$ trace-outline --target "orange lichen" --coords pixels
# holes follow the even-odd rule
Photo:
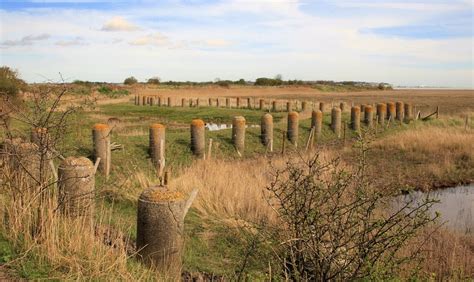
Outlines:
[[[296,112],[291,112],[288,114],[289,118],[293,119],[298,118],[299,114]]]
[[[147,189],[141,194],[140,198],[143,200],[153,202],[159,202],[176,201],[183,200],[184,198],[184,194],[178,191],[172,191],[168,189],[165,187],[152,187],[148,189]]]
[[[106,124],[102,124],[98,123],[100,124],[95,124],[93,128],[95,130],[101,131],[104,130],[108,130],[109,128],[110,127]]]
[[[158,123],[155,123],[151,125],[150,128],[155,129],[159,129],[164,128],[166,127],[162,124]]]
[[[192,119],[191,125],[194,126],[200,127],[204,127],[204,125],[205,125],[203,120],[199,119],[194,119],[193,121]]]

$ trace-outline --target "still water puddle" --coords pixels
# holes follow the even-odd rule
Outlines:
[[[232,128],[232,125],[223,124],[207,123],[206,122],[205,127],[210,131],[216,131],[228,129]],[[246,125],[246,128],[252,128],[259,127],[258,125]]]
[[[416,191],[409,194],[397,197],[397,203],[400,204],[405,203],[410,200],[421,201],[428,196],[429,198],[439,200],[439,203],[435,203],[431,209],[430,213],[434,216],[437,211],[440,215],[440,221],[446,228],[458,231],[467,234],[474,234],[474,184],[466,186],[460,186],[452,188],[442,189],[429,192],[422,192]]]

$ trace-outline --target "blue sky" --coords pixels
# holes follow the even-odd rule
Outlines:
[[[473,2],[469,0],[331,0],[242,0],[94,1],[58,1],[54,0],[22,1],[2,0],[0,4],[0,63],[18,69],[24,79],[31,81],[57,80],[60,72],[66,79],[119,82],[132,74],[142,81],[156,75],[165,80],[185,80],[208,81],[216,78],[253,80],[258,77],[282,74],[285,79],[383,81],[398,85],[417,85],[474,88],[473,47]]]

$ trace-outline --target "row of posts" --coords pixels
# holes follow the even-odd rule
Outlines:
[[[328,105],[324,102],[298,101],[292,101],[274,100],[269,102],[264,99],[258,99],[258,104],[254,103],[257,98],[210,98],[206,99],[198,98],[182,98],[180,104],[178,105],[175,97],[141,96],[136,94],[135,99],[135,105],[151,105],[175,107],[176,106],[189,107],[210,106],[232,108],[242,108],[266,110],[270,110],[275,112],[283,110],[288,112],[300,110],[304,112],[318,109],[324,113],[327,109]],[[400,121],[413,119],[413,106],[409,103],[399,102],[393,102],[373,104],[361,104],[358,110],[365,115],[365,110],[368,105],[376,109],[376,116],[380,119],[380,123],[387,119],[396,120]],[[340,102],[338,108],[343,112],[350,108],[346,102]],[[351,108],[351,116],[356,110],[353,105]],[[334,104],[331,103],[331,109],[334,109]]]
[[[292,100],[269,100],[261,98],[240,97],[214,98],[181,98],[179,103],[177,97],[144,96],[138,95],[137,94],[134,99],[134,104],[140,106],[153,106],[184,107],[199,107],[203,106],[229,108],[257,109],[267,111],[265,110],[276,112],[281,111],[285,111],[289,112],[294,111],[308,111],[318,109],[324,112],[326,111],[328,107],[333,106],[332,102],[330,106],[324,102],[319,102]],[[348,107],[346,102],[340,102],[340,106],[343,111]]]
[[[374,119],[377,124],[382,126],[389,122],[400,121],[408,122],[413,119],[413,113],[412,104],[400,102],[394,103],[390,102],[377,104],[375,114],[373,105],[368,105],[352,106],[350,110],[350,128],[356,132],[360,132],[362,120],[369,127],[374,126]],[[96,124],[93,129],[94,155],[102,160],[99,165],[99,170],[107,177],[110,172],[111,163],[110,146],[110,129],[108,125],[104,124]],[[162,175],[165,165],[165,126],[161,124],[157,123],[151,125],[149,131],[149,150],[153,165],[160,176]],[[200,119],[194,119],[191,123],[190,128],[191,142],[191,151],[197,157],[202,159],[205,155],[205,122]],[[245,142],[246,120],[243,116],[235,116],[232,121],[232,142],[239,155],[243,154],[245,147]],[[268,151],[273,152],[273,116],[267,112],[261,119],[261,141]],[[292,111],[288,113],[286,137],[294,146],[298,146],[299,112]],[[341,107],[333,107],[331,111],[331,120],[330,127],[339,139],[340,138],[342,129],[342,111]],[[313,110],[311,116],[311,130],[314,138],[319,138],[322,130],[323,111],[319,110]]]

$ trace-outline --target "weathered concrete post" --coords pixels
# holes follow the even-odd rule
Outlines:
[[[104,124],[95,124],[93,128],[94,160],[96,161],[100,157],[100,162],[98,168],[98,170],[102,173],[108,178],[111,168],[111,154],[110,137],[109,132],[110,134],[110,129],[108,125]]]
[[[94,216],[95,196],[95,169],[93,163],[88,159],[84,157],[69,157],[62,161],[58,168],[58,174],[59,206],[62,213],[73,218],[80,217],[86,217],[92,221]]]
[[[314,110],[312,111],[311,126],[313,128],[315,128],[314,134],[315,134],[317,138],[319,138],[321,134],[322,128],[323,112],[319,110]]]
[[[186,102],[186,98],[182,98],[181,101],[181,107],[187,107],[188,105],[187,100]]]
[[[247,107],[248,109],[252,109],[253,107],[252,102],[252,98],[247,98]]]
[[[232,135],[232,142],[237,150],[241,155],[244,151],[245,147],[245,133],[246,121],[244,117],[242,116],[236,116],[233,118]]]
[[[146,96],[142,96],[142,104],[141,105],[145,106],[147,103],[147,97]]]
[[[259,99],[259,109],[261,110],[265,110],[265,103],[264,99]]]
[[[150,106],[153,106],[155,103],[155,98],[154,97],[150,97]]]
[[[306,112],[308,109],[307,105],[307,101],[302,101],[302,105],[301,103],[302,107],[302,112]]]
[[[411,103],[405,103],[404,106],[404,121],[408,123],[409,122],[412,120],[413,120],[413,107]]]
[[[396,116],[396,110],[395,103],[391,102],[388,102],[387,105],[387,114],[386,118],[392,120],[390,121],[394,121],[394,120]]]
[[[200,103],[201,105],[200,100],[202,99],[198,98],[196,100],[196,107],[200,107]]]
[[[360,112],[365,114],[365,109],[366,105],[365,104],[361,104],[360,107]]]
[[[152,162],[156,170],[158,176],[162,176],[165,165],[165,142],[166,138],[165,131],[165,126],[159,123],[155,123],[150,126],[149,133],[149,150]]]
[[[351,126],[352,130],[359,132],[360,130],[360,114],[361,112],[360,107],[356,106],[353,106],[351,109]]]
[[[273,141],[273,118],[271,114],[267,113],[262,116],[261,123],[261,140],[264,145],[268,147]]]
[[[222,106],[221,99],[220,98],[216,98],[216,107],[218,107],[218,108]]]
[[[397,101],[396,104],[396,120],[401,121],[403,121],[404,115],[404,103],[401,101]]]
[[[272,103],[272,110],[273,112],[277,112],[278,108],[278,104],[277,100],[274,100]]]
[[[208,106],[211,107],[213,106],[213,103],[212,98],[208,98]]]
[[[240,108],[241,106],[241,101],[240,97],[237,97],[236,100],[236,108]]]
[[[339,139],[341,136],[341,109],[338,107],[333,107],[332,111],[331,112],[331,128],[332,130],[336,135]]]
[[[231,102],[230,98],[226,98],[226,106],[227,108],[231,108]]]
[[[384,103],[378,103],[377,106],[376,110],[376,114],[378,118],[378,123],[383,126],[385,122],[387,110],[386,108],[386,104]]]
[[[292,103],[291,101],[287,101],[286,106],[286,110],[287,112],[291,112],[293,107]]]
[[[194,119],[191,123],[191,149],[194,155],[198,157],[198,158],[202,158],[204,157],[205,147],[205,126],[204,122],[200,119]]]
[[[165,98],[161,97],[156,98],[158,99],[158,106],[160,106],[160,107],[164,105],[164,99]]]
[[[344,102],[340,102],[340,106],[341,112],[344,112],[346,108],[346,103]]]
[[[288,113],[287,128],[287,137],[290,142],[291,142],[296,148],[298,144],[299,131],[298,133],[299,127],[299,115],[297,112],[291,111],[293,112]]]
[[[145,263],[154,267],[161,273],[165,273],[173,277],[173,279],[181,279],[182,257],[184,242],[184,219],[186,207],[186,202],[183,194],[179,192],[171,190],[165,187],[155,186],[147,189],[143,191],[138,200],[137,223],[137,250],[140,257]]]
[[[325,108],[325,103],[324,102],[320,102],[319,105],[319,110],[324,113],[326,106]]]
[[[364,117],[364,121],[365,123],[369,128],[372,127],[373,121],[373,109],[371,105],[366,105],[365,108]]]

